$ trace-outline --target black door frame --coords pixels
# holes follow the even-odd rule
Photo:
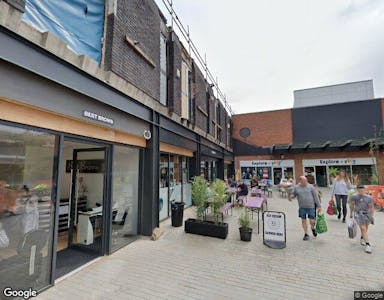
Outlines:
[[[105,254],[105,239],[106,233],[105,228],[105,224],[104,220],[107,215],[108,211],[106,211],[107,207],[107,184],[107,180],[106,167],[108,163],[106,147],[102,147],[96,148],[89,148],[73,149],[72,173],[71,184],[71,197],[70,201],[71,206],[70,213],[70,223],[68,239],[68,247],[71,247],[73,244],[73,232],[75,224],[76,209],[75,204],[77,180],[78,154],[88,152],[104,152],[104,161],[103,184],[103,199],[102,204],[103,208],[102,213],[103,218],[102,223],[103,228],[102,231],[102,246],[100,250],[99,248],[98,254],[101,256]]]

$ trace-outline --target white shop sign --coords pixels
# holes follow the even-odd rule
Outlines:
[[[282,167],[294,167],[294,160],[251,160],[247,161],[240,161],[240,167],[277,167],[275,168]]]
[[[286,221],[284,212],[268,211],[263,212],[263,243],[269,247],[281,249],[286,247]]]
[[[309,166],[327,166],[348,165],[371,165],[376,164],[376,159],[374,158],[369,157],[365,157],[363,158],[347,158],[325,159],[317,159],[303,160],[303,165],[304,167]]]

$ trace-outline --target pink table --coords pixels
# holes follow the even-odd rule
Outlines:
[[[250,210],[252,213],[252,220],[253,218],[253,212],[256,211],[257,211],[258,219],[258,233],[259,235],[259,230],[260,224],[259,226],[260,220],[260,211],[264,212],[264,206],[265,206],[267,210],[268,205],[267,200],[265,197],[247,197],[247,201],[245,205],[245,208]]]

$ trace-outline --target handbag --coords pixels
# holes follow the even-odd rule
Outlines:
[[[335,213],[335,208],[334,201],[332,200],[330,200],[328,204],[327,213],[330,215],[334,215]]]
[[[9,239],[4,229],[1,229],[0,232],[0,249],[5,248],[7,248],[9,245]]]
[[[319,213],[321,214],[318,214],[316,225],[316,232],[320,234],[327,232],[327,224],[325,219],[325,215],[323,213]]]
[[[354,218],[348,221],[348,235],[350,239],[352,239],[356,237],[357,233],[357,224]]]

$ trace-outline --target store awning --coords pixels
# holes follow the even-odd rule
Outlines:
[[[273,154],[277,154],[293,152],[310,152],[319,151],[324,152],[331,151],[329,152],[340,151],[357,151],[368,146],[373,139],[345,139],[334,141],[324,141],[308,142],[304,142],[282,145],[274,145],[272,149]],[[384,138],[377,138],[376,141],[378,146],[384,146]]]

